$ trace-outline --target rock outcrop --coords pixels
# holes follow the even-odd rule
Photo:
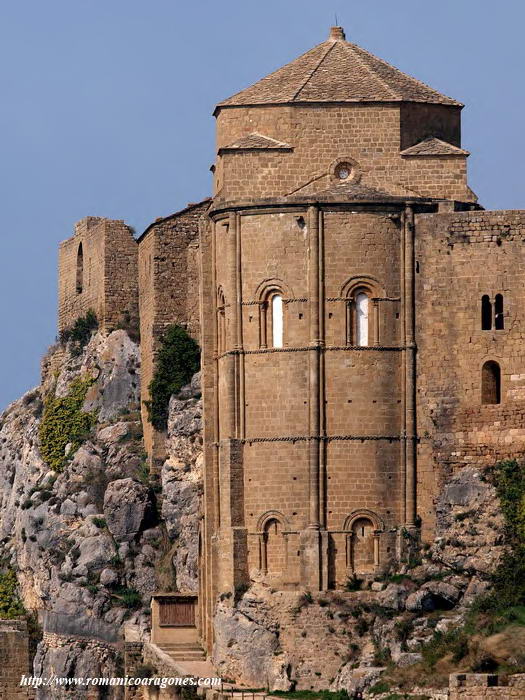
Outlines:
[[[10,406],[0,417],[0,556],[16,572],[25,608],[39,613],[44,633],[36,654],[34,670],[39,675],[109,676],[122,675],[121,660],[114,644],[124,634],[124,627],[133,628],[135,635],[146,638],[149,626],[149,601],[152,593],[167,586],[195,590],[197,586],[197,559],[202,470],[199,376],[171,402],[169,431],[170,457],[162,469],[160,482],[149,475],[142,446],[142,430],[139,411],[140,379],[139,349],[122,329],[108,335],[96,333],[79,357],[60,346],[53,347],[43,363],[43,384]],[[66,397],[75,378],[91,378],[82,409],[96,416],[95,426],[76,450],[67,444],[65,466],[61,472],[50,470],[40,455],[39,430],[47,397]],[[46,691],[40,690],[40,698],[47,698]],[[50,698],[60,697],[56,688]]]

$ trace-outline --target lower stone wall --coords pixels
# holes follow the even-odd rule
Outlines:
[[[489,674],[451,674],[450,681],[449,700],[461,700],[469,698],[473,700],[509,700],[518,698],[522,699],[525,698],[525,674],[519,674],[509,677],[507,685],[500,685],[500,680],[497,675]]]
[[[154,644],[144,643],[143,655],[144,663],[151,666],[155,669],[154,676],[160,678],[180,677],[184,675],[170,657]],[[154,687],[144,687],[142,690],[144,700],[166,700],[181,697],[181,687],[174,686],[166,688]]]
[[[34,690],[20,686],[22,675],[29,676],[33,674],[30,669],[29,648],[29,639],[26,623],[22,621],[6,620],[0,620],[0,700],[15,700],[31,698],[35,697]]]
[[[137,672],[140,672],[140,668],[143,664],[143,642],[126,642],[124,646],[124,662],[125,676],[130,677],[137,677]],[[143,697],[142,689],[140,688],[130,686],[125,688],[125,700],[134,700]]]

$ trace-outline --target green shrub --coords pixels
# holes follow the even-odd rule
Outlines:
[[[133,675],[137,678],[145,678],[143,679],[154,677],[156,668],[150,664],[141,664],[137,666],[137,667]]]
[[[71,353],[75,356],[81,355],[83,349],[89,341],[92,333],[98,329],[98,320],[94,310],[89,310],[84,316],[77,319],[71,328],[61,331],[59,339],[62,344],[71,343]]]
[[[350,575],[345,582],[345,591],[352,592],[360,590],[362,585],[362,580],[358,578],[355,574]]]
[[[149,387],[151,400],[146,402],[150,423],[158,430],[165,430],[167,426],[169,402],[171,396],[179,392],[182,387],[190,381],[192,377],[200,369],[200,350],[198,345],[184,329],[176,324],[167,329],[161,341],[161,346],[157,356],[154,375]]]
[[[26,612],[17,592],[18,586],[15,572],[11,569],[9,569],[3,573],[0,573],[0,618],[7,619],[16,619],[24,616]]]
[[[44,411],[39,430],[41,456],[50,469],[59,472],[63,470],[69,459],[85,440],[96,421],[96,412],[82,412],[82,408],[88,389],[93,383],[93,379],[80,377],[71,382],[69,394],[64,397],[51,396],[46,399]],[[69,455],[64,454],[67,444],[71,444]]]
[[[507,460],[496,465],[489,474],[489,479],[496,488],[505,521],[505,540],[508,547],[493,577],[493,581],[495,589],[495,602],[501,608],[525,604],[525,468],[515,460]]]
[[[142,604],[142,599],[140,593],[136,590],[132,588],[118,587],[112,595],[124,605],[124,607],[131,608],[139,608]]]
[[[97,528],[102,529],[106,527],[106,521],[104,518],[100,517],[94,517],[92,520],[93,523]]]

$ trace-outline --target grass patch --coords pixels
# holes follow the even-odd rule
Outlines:
[[[124,607],[132,609],[140,608],[142,604],[142,599],[140,593],[136,589],[123,587],[118,587],[111,596],[121,602]]]
[[[319,691],[304,690],[300,691],[273,691],[268,693],[268,695],[285,698],[289,698],[291,700],[298,700],[302,699],[307,700],[349,700],[349,696],[346,690],[334,692],[326,690]]]

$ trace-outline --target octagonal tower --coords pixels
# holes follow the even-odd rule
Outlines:
[[[402,554],[407,532],[417,531],[414,300],[414,213],[471,209],[477,205],[466,180],[466,157],[460,142],[461,105],[347,41],[341,27],[333,27],[328,40],[272,74],[217,106],[217,154],[213,203],[202,233],[202,278],[203,378],[205,409],[205,516],[201,546],[201,615],[203,636],[211,645],[213,605],[218,593],[235,592],[254,579],[264,579],[275,588],[338,589],[352,576],[373,576]]]

